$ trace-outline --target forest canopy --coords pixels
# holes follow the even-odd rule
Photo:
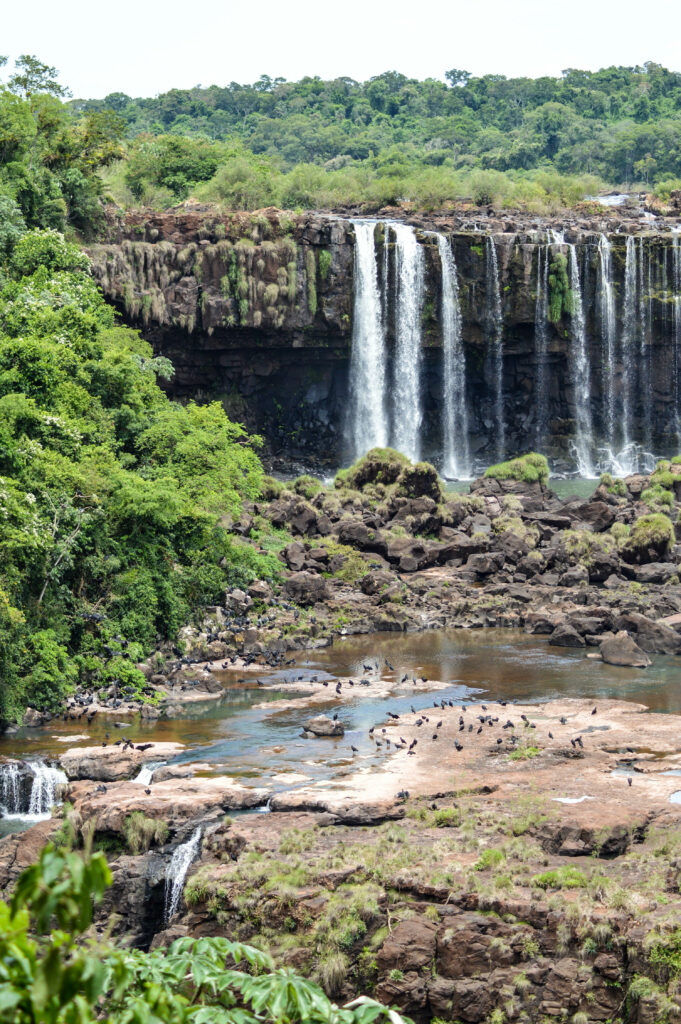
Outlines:
[[[431,210],[462,200],[542,211],[572,205],[605,186],[654,187],[664,198],[681,180],[681,75],[652,62],[636,67],[612,67],[593,72],[567,68],[560,77],[510,78],[500,75],[473,76],[458,68],[420,82],[392,70],[361,83],[344,77],[328,81],[309,76],[295,83],[263,75],[256,83],[177,89],[149,98],[135,98],[116,91],[101,99],[67,99],[55,69],[25,54],[0,90],[0,203],[15,202],[28,226],[73,227],[83,234],[97,233],[103,198],[128,206],[166,207],[191,197],[236,209],[256,209],[270,204],[292,209],[355,206],[378,207],[403,201]]]

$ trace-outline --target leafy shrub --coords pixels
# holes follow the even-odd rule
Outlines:
[[[549,474],[548,462],[545,456],[532,452],[526,455],[489,467],[485,472],[484,477],[500,480],[515,480],[530,483],[539,482],[544,485],[548,482]]]

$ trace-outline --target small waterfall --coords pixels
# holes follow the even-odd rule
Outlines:
[[[3,764],[0,768],[0,802],[3,816],[19,814],[21,810],[21,800],[19,766],[16,762]]]
[[[546,439],[548,424],[547,358],[548,354],[548,318],[550,246],[537,245],[537,267],[535,315],[536,400],[536,429],[535,444],[537,451],[541,451]]]
[[[498,458],[503,460],[506,447],[503,390],[503,320],[499,282],[498,263],[495,244],[490,234],[486,236],[486,308],[488,331],[492,354],[494,381],[494,414],[497,437],[496,449]]]
[[[155,771],[167,762],[159,761],[157,762],[149,762],[140,768],[138,774],[132,781],[137,784],[147,786],[151,784]]]
[[[56,786],[67,783],[67,777],[63,771],[49,766],[41,761],[27,763],[34,776],[34,780],[31,790],[28,811],[29,815],[49,815],[53,806],[56,802]]]
[[[396,299],[395,318],[396,343],[393,376],[393,446],[414,461],[418,460],[420,452],[420,432],[422,417],[421,392],[421,316],[424,297],[424,255],[413,228],[400,222],[390,225],[395,236]]]
[[[355,232],[354,275],[354,302],[352,344],[350,367],[350,389],[347,431],[353,458],[358,458],[374,446],[385,447],[388,442],[388,429],[385,406],[386,358],[385,327],[379,287],[374,235],[375,221],[353,221]]]
[[[611,245],[606,235],[601,233],[598,244],[600,288],[600,309],[602,352],[602,385],[604,408],[603,417],[606,443],[612,453],[615,453],[615,401],[616,391],[615,378],[616,330],[615,303],[612,276],[612,256]]]
[[[587,344],[584,312],[578,263],[575,244],[568,245],[570,288],[572,292],[573,310],[571,321],[571,340],[573,348],[572,364],[575,402],[575,454],[579,476],[593,479],[596,475],[592,460],[594,444],[591,411],[591,378]]]
[[[38,820],[49,817],[53,806],[59,802],[57,798],[57,787],[66,784],[68,780],[64,772],[48,765],[41,760],[20,763],[11,761],[0,766],[0,803],[2,811],[1,817]],[[30,789],[28,783],[31,775]]]
[[[465,356],[462,343],[461,320],[456,264],[450,244],[444,236],[438,233],[436,237],[441,266],[442,306],[441,313],[443,354],[444,421],[443,425],[444,475],[452,479],[468,478],[470,474],[470,455],[468,437],[468,414],[466,394],[466,371]]]
[[[621,339],[622,395],[622,451],[632,452],[633,417],[632,408],[636,367],[637,291],[638,278],[636,242],[633,236],[629,235],[626,241],[625,284]],[[636,465],[627,467],[627,473],[634,472]]]
[[[199,855],[201,839],[201,827],[198,827],[187,842],[178,846],[174,851],[166,871],[165,892],[165,924],[169,922],[178,910],[184,887],[185,880],[190,866]]]

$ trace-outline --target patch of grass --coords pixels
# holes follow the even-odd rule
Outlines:
[[[481,871],[498,866],[506,859],[505,853],[502,849],[489,847],[483,851],[479,858],[473,866],[475,871]]]
[[[530,483],[539,482],[546,485],[549,477],[549,468],[547,458],[539,453],[531,452],[523,456],[488,467],[483,476],[499,480],[515,480]]]
[[[533,759],[541,754],[541,748],[528,744],[520,745],[509,754],[509,760],[514,761],[523,761]]]
[[[126,817],[124,825],[124,835],[127,846],[131,854],[136,855],[148,852],[153,842],[159,846],[166,841],[169,829],[165,821],[150,818],[140,811],[135,811]]]
[[[534,876],[531,880],[531,885],[544,889],[565,889],[586,888],[589,880],[584,872],[570,865],[565,865]]]

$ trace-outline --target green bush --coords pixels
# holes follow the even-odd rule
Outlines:
[[[531,884],[539,888],[548,889],[562,889],[585,888],[588,884],[588,879],[584,872],[570,865],[567,865],[533,876],[531,880]]]
[[[634,523],[622,549],[623,553],[637,555],[649,548],[654,548],[661,554],[666,553],[674,540],[674,528],[670,519],[662,513],[653,513],[640,518]]]
[[[500,480],[515,480],[527,483],[539,482],[544,485],[548,482],[549,474],[548,462],[545,456],[532,452],[526,455],[489,467],[485,472],[484,477]]]

